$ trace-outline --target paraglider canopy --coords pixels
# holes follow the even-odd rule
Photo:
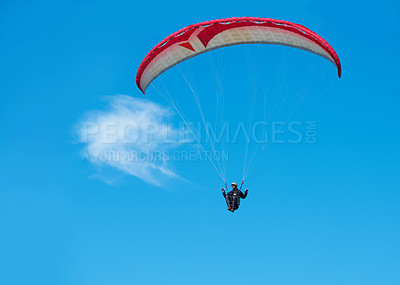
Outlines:
[[[324,39],[314,32],[303,26],[286,21],[277,20],[265,18],[247,17],[238,17],[236,18],[231,18],[208,21],[186,27],[170,35],[151,50],[144,59],[139,67],[136,78],[136,82],[139,89],[144,93],[153,80],[165,71],[177,64],[190,58],[211,50],[232,45],[245,44],[275,44],[293,47],[305,50],[326,58],[334,64],[337,68],[339,78],[341,75],[341,66],[339,58],[334,50]]]

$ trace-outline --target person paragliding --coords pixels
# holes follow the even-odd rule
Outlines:
[[[245,189],[245,193],[243,195],[243,192],[237,187],[237,183],[235,182],[231,182],[232,190],[227,193],[226,193],[224,188],[222,188],[222,192],[227,204],[228,208],[228,210],[232,212],[232,213],[239,208],[240,204],[240,199],[244,199],[246,198],[248,193],[248,189]]]
[[[171,34],[152,48],[142,61],[137,71],[136,78],[136,85],[144,95],[153,81],[166,71],[192,58],[207,52],[230,46],[248,44],[263,44],[287,46],[313,53],[328,60],[334,64],[339,78],[341,77],[341,63],[336,52],[330,44],[319,35],[302,25],[280,20],[256,17],[236,17],[232,18],[219,19],[193,24]],[[207,127],[200,104],[199,97],[194,90],[182,72],[181,73],[191,91],[203,121],[214,155],[208,155],[206,150],[189,125],[178,106],[184,104],[186,99],[177,103],[167,90],[165,94],[153,86],[155,90],[162,94],[180,116],[207,157],[211,166],[213,166],[223,182],[225,182],[224,169],[214,157],[218,156]],[[240,199],[245,199],[248,193],[248,189],[243,193],[241,189],[244,181],[238,188],[236,183],[232,183],[232,190],[228,192],[226,182],[222,192],[229,211],[233,212],[239,208]],[[252,157],[247,163],[247,144],[243,175],[244,180],[250,167],[255,165]],[[251,93],[257,94],[256,83]],[[223,93],[217,90],[216,95]],[[216,101],[219,102],[219,96]]]

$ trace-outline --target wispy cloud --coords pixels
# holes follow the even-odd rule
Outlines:
[[[165,155],[170,150],[179,146],[178,130],[169,122],[173,114],[170,109],[152,102],[124,95],[106,97],[108,105],[105,110],[88,111],[76,126],[75,131],[79,142],[85,144],[82,155],[91,162],[99,167],[110,166],[123,172],[137,177],[151,184],[160,185],[164,179],[178,177]]]

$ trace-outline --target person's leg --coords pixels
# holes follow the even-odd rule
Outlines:
[[[235,210],[235,199],[233,199],[232,196],[229,200],[229,206],[228,210],[229,210],[233,213]]]
[[[237,210],[239,208],[239,204],[237,200],[238,199],[234,199],[233,204],[232,202],[232,206],[233,210]]]
[[[232,209],[232,206],[229,198],[227,195],[226,199],[226,203],[229,211],[233,210]]]

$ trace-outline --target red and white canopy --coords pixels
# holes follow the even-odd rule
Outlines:
[[[215,49],[227,46],[243,44],[259,43],[262,44],[275,44],[293,47],[305,50],[326,58],[334,64],[337,68],[339,78],[341,75],[341,66],[339,58],[334,50],[324,39],[314,32],[303,26],[285,21],[263,18],[245,17],[214,20],[200,23],[186,27],[171,35],[154,47],[144,59],[139,67],[136,78],[136,83],[140,90],[144,93],[153,80],[165,71],[177,64],[199,54]]]

